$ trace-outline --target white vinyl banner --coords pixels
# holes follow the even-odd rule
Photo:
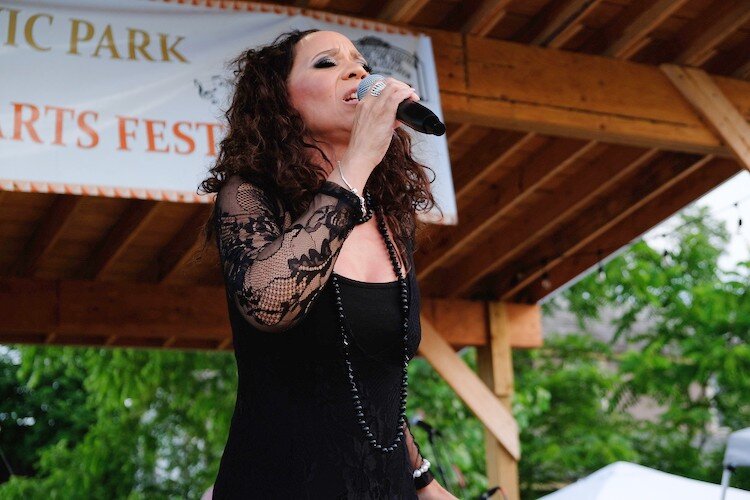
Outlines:
[[[107,0],[66,0],[20,1],[0,0],[0,189],[59,192],[199,202],[211,201],[196,191],[215,160],[219,142],[224,134],[223,115],[230,98],[228,61],[249,48],[269,43],[285,30],[313,28],[338,31],[351,39],[376,73],[392,76],[413,86],[424,104],[442,118],[437,79],[430,38],[381,25],[328,14],[270,5],[203,0],[196,2],[137,0],[111,2]],[[458,223],[446,138],[417,133],[404,126],[414,137],[414,155],[437,174],[431,189],[445,217],[440,221],[437,209],[419,218],[443,224]]]

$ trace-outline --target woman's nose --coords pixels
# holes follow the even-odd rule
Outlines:
[[[348,73],[347,75],[347,79],[355,77],[359,77],[360,79],[364,79],[368,74],[367,72],[361,64],[357,64],[356,67],[352,68]]]

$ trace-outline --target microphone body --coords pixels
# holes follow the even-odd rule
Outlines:
[[[396,118],[406,125],[419,132],[440,136],[444,134],[446,130],[445,126],[430,109],[414,101],[407,99],[400,103],[397,109]],[[358,99],[362,100],[365,94],[376,81],[385,79],[384,76],[377,74],[371,74],[364,79],[359,83],[357,91]]]

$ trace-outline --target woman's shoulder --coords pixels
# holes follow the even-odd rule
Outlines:
[[[276,212],[278,207],[278,202],[277,198],[274,194],[274,189],[261,179],[254,178],[250,178],[243,174],[235,173],[227,177],[219,192],[218,199],[218,203],[225,209],[249,211],[257,211],[262,209],[269,210]]]

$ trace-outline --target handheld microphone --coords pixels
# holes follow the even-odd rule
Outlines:
[[[440,136],[444,134],[446,130],[445,126],[431,110],[417,102],[407,99],[400,103],[397,109],[396,117],[406,125],[419,132]],[[371,87],[376,81],[385,79],[384,75],[376,74],[371,74],[361,81],[358,86],[357,93],[358,100],[362,100]]]

